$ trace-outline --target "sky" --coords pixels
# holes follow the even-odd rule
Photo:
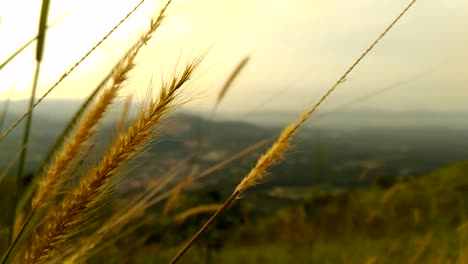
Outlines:
[[[143,97],[153,82],[155,92],[160,82],[179,66],[202,53],[208,52],[194,80],[187,88],[185,97],[190,100],[186,107],[195,111],[212,109],[220,87],[238,62],[248,55],[252,58],[227,94],[219,108],[220,112],[279,111],[301,111],[311,106],[343,73],[401,11],[411,1],[402,0],[174,0],[164,24],[139,55],[136,68],[124,94],[135,94],[137,99]],[[322,108],[332,108],[355,101],[348,109],[459,111],[468,111],[468,51],[466,46],[468,35],[464,32],[468,23],[468,0],[418,0],[414,6],[325,103]],[[93,1],[51,0],[49,23],[66,14],[59,22],[48,31],[46,47],[37,96],[41,95],[69,68],[84,54],[138,2],[134,0],[107,0]],[[80,99],[86,97],[131,44],[135,42],[148,25],[149,19],[157,14],[162,3],[154,0],[146,0],[142,7],[134,14],[54,91],[50,95],[50,99]],[[0,62],[4,60],[20,46],[36,34],[41,1],[30,0],[0,1]],[[23,99],[29,97],[35,65],[34,44],[0,72],[0,98]]]

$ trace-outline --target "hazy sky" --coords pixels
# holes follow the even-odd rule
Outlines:
[[[220,111],[285,110],[302,111],[321,95],[367,47],[410,1],[406,0],[200,0],[188,1],[175,0],[165,24],[139,56],[139,63],[127,92],[144,95],[152,77],[159,85],[159,80],[172,70],[179,56],[182,64],[188,58],[210,49],[196,80],[189,88],[189,96],[197,97],[189,106],[199,110],[211,108],[219,88],[235,65],[247,54],[251,55],[251,60],[222,103]],[[323,107],[331,108],[372,93],[377,94],[350,107],[394,110],[468,110],[468,35],[466,31],[468,24],[468,0],[419,0],[412,9],[337,91]],[[106,32],[138,2],[134,0],[108,0],[90,1],[52,0],[49,23],[68,11],[73,11],[49,31],[43,68],[38,95],[42,94]],[[50,98],[82,98],[90,92],[108,70],[145,29],[150,16],[157,13],[160,2],[148,0],[139,10],[61,85],[51,94]],[[41,0],[0,1],[1,22],[0,27],[0,62],[36,33]],[[13,99],[28,97],[35,65],[33,45],[0,73],[0,96],[5,99],[12,84],[15,88]],[[385,93],[377,92],[389,86]]]

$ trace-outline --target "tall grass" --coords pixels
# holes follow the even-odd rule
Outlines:
[[[336,89],[347,77],[355,68],[372,50],[381,40],[406,13],[414,4],[417,0],[413,0],[392,22],[362,54],[358,58],[344,73],[328,90],[313,107],[303,113],[297,121],[290,124],[284,128],[279,136],[270,148],[258,160],[254,167],[243,179],[237,186],[229,198],[227,198],[222,207],[219,208],[211,217],[175,256],[171,263],[176,263],[180,259],[196,240],[221,213],[227,207],[242,193],[254,185],[264,177],[268,168],[277,163],[282,158],[283,158],[290,145],[292,139],[299,129],[310,117],[318,108]]]
[[[127,85],[130,74],[137,66],[136,59],[141,49],[151,40],[166,17],[167,9],[173,1],[169,0],[161,9],[157,17],[151,20],[148,29],[123,56],[83,104],[66,126],[49,153],[35,180],[23,193],[15,193],[16,210],[12,215],[11,240],[2,258],[2,263],[83,263],[92,255],[102,249],[105,239],[110,233],[120,231],[142,216],[148,209],[162,201],[167,200],[163,213],[169,215],[183,190],[190,184],[267,145],[273,143],[258,159],[255,165],[245,176],[223,203],[203,204],[184,211],[174,218],[181,222],[198,213],[215,212],[172,259],[171,263],[177,263],[202,234],[239,196],[264,178],[269,168],[283,159],[290,148],[292,140],[300,129],[316,111],[416,2],[412,0],[408,5],[311,108],[307,110],[295,121],[285,127],[276,139],[265,139],[202,171],[190,163],[192,156],[182,162],[161,181],[155,181],[132,201],[103,221],[99,221],[102,208],[115,196],[115,188],[131,180],[128,170],[132,163],[161,132],[161,123],[183,100],[182,92],[194,77],[204,57],[204,53],[174,71],[170,77],[162,82],[158,96],[149,95],[142,104],[135,118],[130,119],[128,113],[131,103],[131,96],[127,101],[116,131],[116,136],[99,159],[78,173],[78,168],[86,158],[87,153],[97,132],[97,127],[103,120],[112,104],[117,101],[123,88]],[[123,23],[142,5],[142,0],[95,45],[67,71],[36,102],[36,92],[44,50],[50,1],[43,0],[37,38],[36,57],[36,69],[28,110],[0,136],[0,143],[26,118],[26,124],[19,159],[17,190],[24,170],[34,108],[38,105]],[[220,91],[213,112],[217,109],[235,79],[251,58],[247,56],[239,63]],[[410,262],[416,262],[427,248],[431,237],[429,233]],[[189,168],[190,174],[186,180],[169,185],[182,168]],[[368,263],[374,263],[376,258],[369,258]],[[10,63],[9,58],[2,67]]]

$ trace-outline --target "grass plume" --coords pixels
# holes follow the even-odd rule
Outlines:
[[[285,127],[278,138],[266,152],[265,154],[261,156],[254,167],[243,179],[231,195],[224,203],[198,231],[181,249],[175,256],[170,263],[173,264],[178,262],[181,258],[193,244],[196,240],[208,227],[226,207],[230,205],[240,194],[252,186],[263,178],[268,168],[277,163],[284,155],[292,139],[299,129],[319,107],[336,89],[347,77],[355,68],[373,49],[381,40],[406,13],[414,4],[417,0],[412,0],[407,6],[376,39],[358,58],[344,73],[328,90],[313,107],[303,113],[299,119]]]
[[[32,203],[33,209],[36,209],[44,204],[50,196],[54,195],[62,185],[68,181],[66,170],[74,159],[76,155],[96,132],[96,127],[99,122],[104,116],[110,105],[114,102],[129,76],[128,76],[135,65],[134,61],[136,54],[134,51],[133,54],[129,54],[124,61],[122,61],[114,74],[108,87],[103,93],[97,102],[84,117],[82,121],[78,124],[76,132],[67,140],[65,141],[63,150],[57,156],[47,170],[45,176],[39,181],[37,191]]]
[[[64,244],[66,239],[71,237],[78,232],[79,226],[86,214],[87,210],[93,208],[105,198],[107,191],[112,183],[116,181],[120,174],[119,169],[141,151],[146,144],[150,142],[154,133],[154,127],[168,112],[176,99],[178,92],[187,81],[190,80],[202,57],[200,57],[187,65],[181,74],[173,77],[169,82],[164,83],[157,100],[152,100],[148,102],[146,108],[141,111],[132,124],[125,133],[120,134],[107,151],[99,164],[92,168],[76,187],[72,189],[59,206],[45,220],[45,228],[41,233],[34,236],[31,246],[27,252],[25,262],[28,263],[34,263],[46,260],[56,249]]]
[[[215,104],[215,108],[219,107],[218,106],[225,96],[235,79],[239,76],[240,72],[244,69],[248,62],[249,62],[250,58],[251,57],[247,56],[240,61],[236,67],[232,72],[222,87],[219,93]]]
[[[69,249],[70,254],[66,253],[59,260],[69,264],[74,263],[81,263],[104,248],[108,244],[113,242],[132,231],[132,228],[126,228],[130,223],[139,220],[148,208],[148,203],[152,197],[158,193],[169,184],[172,180],[187,163],[188,159],[186,159],[180,162],[179,166],[173,167],[165,176],[160,179],[153,180],[148,186],[144,192],[130,202],[117,213],[112,215],[99,229],[81,243]],[[110,236],[111,233],[116,233],[120,232],[113,236]],[[101,242],[106,239],[105,243]],[[121,232],[124,229],[125,227],[125,231]]]

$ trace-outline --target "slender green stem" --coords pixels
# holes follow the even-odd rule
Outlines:
[[[0,137],[0,142],[6,138],[28,115],[31,111],[45,99],[56,87],[76,69],[83,61],[103,43],[131,14],[133,14],[144,1],[144,0],[138,3],[136,7],[129,13],[116,25],[97,43],[78,61],[55,82],[34,104],[32,109],[30,109],[25,113],[21,117],[15,121],[15,123],[8,128]]]
[[[24,132],[22,141],[22,145],[26,146],[26,147],[22,149],[20,158],[19,160],[19,164],[17,176],[17,184],[20,183],[22,176],[24,172],[24,165],[27,153],[28,146],[31,126],[33,113],[34,112],[30,111],[27,117],[26,124]],[[27,109],[31,109],[34,105],[37,86],[40,72],[40,63],[37,63],[34,79],[34,81],[32,90],[29,103],[29,108]]]
[[[24,171],[25,162],[29,143],[29,139],[31,127],[32,119],[32,111],[30,111],[26,121],[26,124],[24,132],[21,146],[23,146],[21,150],[15,187],[13,193],[14,191],[14,204],[12,207],[12,215],[13,219],[12,220],[10,233],[9,242],[13,239],[14,235],[14,231],[16,211],[16,207],[19,199]],[[33,109],[32,108],[34,104],[36,91],[39,77],[40,73],[40,69],[41,63],[37,62],[33,85],[30,99],[29,104],[29,109]]]
[[[23,235],[27,225],[29,224],[35,212],[33,211],[31,211],[28,215],[21,227],[21,228],[18,233],[13,240],[7,251],[3,257],[1,261],[1,264],[4,264],[8,262],[13,255],[13,252],[17,247],[21,237],[23,237]]]
[[[38,39],[38,35],[37,35],[26,42],[12,54],[4,61],[0,64],[0,70],[2,69],[14,59],[21,53],[30,45],[36,40]],[[47,29],[49,29],[56,25],[59,22],[73,10],[69,10],[69,11],[65,13],[54,21],[49,25],[48,25]]]
[[[112,75],[112,73],[118,65],[118,62],[95,89],[70,120],[62,132],[57,138],[54,144],[48,153],[37,172],[37,175],[41,176],[46,167],[50,162],[53,156],[60,147],[65,137],[67,137],[74,127],[77,122],[97,95],[100,92]],[[57,85],[83,61],[127,19],[143,4],[144,0],[142,0],[116,25],[90,50],[70,69],[34,104],[33,108],[39,104]],[[29,201],[35,190],[36,186],[35,182],[33,180],[26,188],[22,196],[19,200],[16,210],[17,212],[22,210]],[[26,113],[0,137],[0,142],[21,122],[32,109],[31,109]]]

